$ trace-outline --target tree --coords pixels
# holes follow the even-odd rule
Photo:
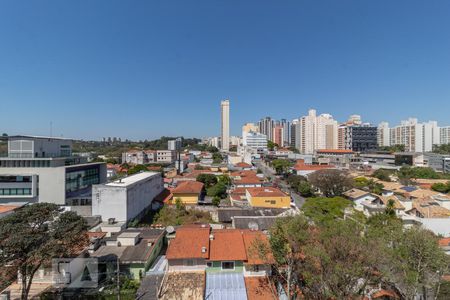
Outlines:
[[[371,175],[374,177],[382,181],[390,182],[391,181],[390,174],[391,176],[391,172],[387,170],[383,169],[378,169]]]
[[[283,159],[276,159],[271,162],[272,166],[275,170],[277,175],[281,175],[287,172],[288,168],[291,166],[291,162],[287,160]]]
[[[227,189],[225,185],[222,183],[220,182],[207,189],[207,195],[211,197],[218,197],[221,199],[222,199],[226,198],[227,194],[226,193]]]
[[[223,157],[219,152],[215,152],[214,154],[213,152],[212,159],[213,157],[213,162],[214,164],[218,164],[222,163],[223,159]]]
[[[219,149],[217,147],[213,146],[208,146],[206,149],[206,151],[211,153],[215,153],[219,152]]]
[[[16,211],[15,213],[0,219],[0,251],[2,254],[0,257],[0,265],[12,264],[17,266],[21,277],[22,290],[21,299],[27,299],[33,278],[38,269],[43,265],[49,264],[53,258],[70,257],[78,254],[77,252],[88,244],[88,238],[86,233],[87,225],[83,218],[72,212],[62,212],[62,208],[55,204],[43,203],[38,203],[32,205],[26,206]]]
[[[380,152],[381,151],[385,151],[393,153],[394,152],[405,152],[405,145],[397,144],[398,145],[389,146],[379,147]]]
[[[434,183],[431,187],[433,190],[442,193],[446,193],[450,192],[450,181],[445,184],[443,183]]]
[[[372,179],[368,179],[364,177],[358,177],[354,179],[354,186],[360,189],[363,189],[375,194],[381,195],[384,186],[382,183],[376,182]]]
[[[147,167],[144,165],[136,165],[132,167],[133,168],[128,169],[127,174],[130,175],[136,174],[142,172],[148,171]]]
[[[347,172],[339,170],[333,169],[326,169],[324,170],[319,170],[311,174],[308,178],[310,183],[316,188],[324,195],[328,197],[340,196],[344,192],[352,188],[353,186],[353,180],[349,177]]]
[[[391,280],[407,299],[413,299],[418,293],[422,293],[425,298],[428,290],[434,287],[439,283],[444,271],[448,271],[448,267],[450,263],[449,258],[440,248],[438,244],[438,238],[430,231],[417,227],[413,227],[403,231],[393,248],[393,252]]]
[[[267,142],[267,146],[269,151],[272,151],[279,146],[279,145],[269,140]]]
[[[232,182],[230,176],[226,174],[218,176],[218,182],[224,184],[226,186],[230,186]]]
[[[443,154],[450,154],[450,144],[442,144],[440,145],[433,145],[433,151],[434,153]]]
[[[4,133],[3,132],[2,137],[8,137],[8,134],[6,133]]]
[[[199,164],[195,165],[195,168],[193,169],[198,170],[204,170],[205,168]]]
[[[212,174],[199,174],[196,179],[196,181],[202,182],[205,186],[205,188],[208,188],[216,184],[218,181],[216,176]]]
[[[297,190],[300,195],[304,197],[310,197],[314,195],[314,190],[312,186],[309,182],[305,181],[303,181],[299,183],[297,187]]]
[[[351,201],[341,197],[326,198],[324,197],[319,197],[315,198],[307,198],[302,208],[305,215],[310,218],[314,221],[318,223],[324,223],[335,220],[335,219],[344,217],[344,211],[347,207],[351,207],[352,203]]]
[[[221,199],[220,197],[216,196],[214,196],[212,200],[212,204],[217,207],[220,205]]]

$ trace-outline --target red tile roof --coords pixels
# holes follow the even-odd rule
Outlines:
[[[346,149],[320,149],[316,151],[318,152],[316,153],[328,153],[345,154],[350,154],[354,153],[354,151]]]
[[[253,166],[244,162],[239,162],[241,163],[237,163],[235,166],[237,167],[244,168],[250,168]]]
[[[256,265],[260,264],[273,263],[274,261],[272,254],[269,255],[263,259],[258,252],[257,246],[261,243],[269,249],[269,243],[268,239],[266,235],[260,231],[244,230],[242,234],[247,255],[247,263],[251,265]]]
[[[212,231],[213,238],[210,242],[210,255],[209,260],[214,261],[241,260],[245,261],[247,257],[243,239],[242,234],[239,230],[233,229],[224,229],[222,230],[216,230]]]
[[[272,284],[267,277],[261,277],[244,277],[247,294],[248,300],[275,300],[279,298],[274,294],[275,289]]]
[[[170,242],[166,255],[167,259],[178,259],[199,258],[203,258],[207,259],[209,256],[210,247],[209,244],[209,240],[210,226],[203,227],[199,226],[183,226],[177,229],[175,239]],[[206,249],[206,251],[202,252],[202,249]]]
[[[314,171],[326,169],[334,169],[335,167],[336,166],[330,165],[318,165],[306,164],[305,165],[304,160],[298,160],[296,164],[293,168],[297,171]]]
[[[105,232],[87,232],[88,237],[90,238],[94,238],[101,239],[105,237],[107,233]]]
[[[439,240],[439,246],[443,247],[447,247],[450,246],[450,238],[443,238]]]
[[[193,194],[200,194],[204,186],[204,184],[200,182],[194,181],[182,181],[172,192],[172,194],[179,194],[181,193],[186,194],[184,193]]]
[[[272,197],[270,196],[279,197],[283,197],[288,196],[287,194],[276,188],[272,187],[255,187],[251,188],[246,188],[246,189],[252,197]]]
[[[11,212],[20,207],[21,206],[9,205],[0,205],[0,213],[4,213]]]

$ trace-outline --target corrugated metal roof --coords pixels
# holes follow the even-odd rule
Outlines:
[[[205,299],[210,300],[247,300],[247,295],[246,291],[244,278],[243,273],[207,273],[206,278]]]

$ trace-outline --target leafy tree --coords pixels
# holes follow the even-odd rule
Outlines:
[[[287,172],[288,168],[291,166],[291,162],[287,160],[283,159],[276,159],[271,162],[272,166],[275,170],[277,175],[281,175]]]
[[[440,145],[433,145],[433,151],[434,153],[443,154],[450,154],[450,144],[442,144]]]
[[[391,172],[387,170],[383,169],[378,169],[371,175],[374,177],[378,179],[384,181],[389,182],[391,181],[390,174],[391,176]]]
[[[303,181],[299,183],[297,187],[297,190],[300,195],[304,197],[310,197],[314,196],[314,189],[310,183],[306,181]]]
[[[183,205],[178,208],[170,205],[166,205],[156,214],[153,223],[156,224],[160,224],[164,226],[175,225],[180,225],[196,223],[209,223],[213,222],[209,213],[207,212],[196,209],[188,209]]]
[[[353,186],[353,180],[349,177],[347,172],[339,170],[333,169],[326,169],[324,170],[320,170],[313,173],[308,177],[310,183],[316,188],[324,195],[328,197],[340,196],[344,192],[352,188]]]
[[[8,137],[8,134],[6,133],[4,133],[3,132],[2,137]]]
[[[213,157],[213,162],[214,164],[218,164],[222,163],[223,159],[223,157],[219,152],[215,152],[214,154],[213,152],[212,159]]]
[[[55,204],[45,203],[39,203],[27,206],[16,211],[15,213],[0,219],[0,251],[2,254],[0,257],[0,265],[11,264],[17,266],[21,277],[22,290],[21,299],[27,299],[33,278],[38,269],[42,266],[50,263],[53,258],[70,257],[74,255],[78,255],[77,250],[87,245],[88,239],[86,232],[87,226],[83,218],[72,212],[62,212],[62,208]]]
[[[219,151],[219,149],[217,147],[213,146],[208,146],[206,149],[207,152],[214,153],[218,153]]]
[[[439,282],[444,271],[448,271],[448,267],[450,263],[449,258],[440,248],[438,244],[438,238],[430,231],[417,227],[413,227],[403,231],[393,248],[393,254],[391,280],[395,283],[397,287],[407,299],[412,299],[420,292],[426,294],[428,289],[436,286]]]
[[[382,183],[376,182],[372,179],[368,179],[364,177],[358,177],[354,179],[354,186],[360,189],[368,190],[372,193],[376,194],[381,195],[384,186]]]
[[[381,151],[385,151],[393,153],[394,152],[405,152],[405,145],[402,145],[398,144],[398,145],[389,146],[379,147],[380,152]]]
[[[133,168],[128,169],[127,174],[130,175],[136,174],[142,172],[148,171],[147,167],[144,165],[137,165],[135,166],[131,167]]]
[[[195,165],[195,168],[193,169],[198,170],[205,170],[205,168],[199,164]]]
[[[181,198],[177,197],[175,200],[175,206],[177,210],[177,211],[181,211],[185,210],[185,206],[182,201]]]
[[[113,164],[118,164],[118,160],[115,158],[109,158],[105,161],[108,163]]]
[[[298,149],[293,146],[289,147],[288,149],[294,153],[298,154],[299,153],[300,153]]]
[[[216,176],[212,174],[199,174],[196,179],[196,181],[202,182],[205,186],[205,188],[208,188],[216,184],[218,181]]]
[[[314,221],[320,223],[324,223],[335,220],[335,219],[344,217],[344,211],[347,207],[351,207],[352,203],[351,201],[341,197],[326,198],[324,197],[319,197],[315,198],[307,198],[302,208],[305,215],[310,218]]]
[[[217,207],[219,206],[221,202],[221,198],[217,196],[214,196],[212,200],[212,204]]]
[[[226,186],[230,186],[232,182],[230,176],[226,174],[218,176],[218,182],[224,184]]]
[[[218,197],[221,199],[227,198],[226,197],[227,195],[226,190],[227,192],[227,187],[222,183],[220,182],[207,189],[207,195],[211,197]]]
[[[280,146],[272,141],[268,140],[267,142],[267,146],[269,151],[274,151],[274,149],[279,147]]]
[[[443,183],[434,183],[431,187],[433,190],[442,193],[446,193],[450,192],[450,181],[445,184]]]
[[[256,172],[258,173],[256,174],[262,174],[263,173],[261,169],[259,167]]]

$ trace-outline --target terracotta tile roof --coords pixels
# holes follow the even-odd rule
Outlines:
[[[200,194],[204,186],[204,184],[200,182],[194,181],[182,181],[172,192],[172,194],[188,193],[189,194]]]
[[[211,232],[214,238],[210,242],[210,253],[209,260],[214,261],[241,260],[244,261],[248,258],[247,257],[243,239],[242,234],[239,230],[233,229],[223,229],[221,230],[215,230]]]
[[[232,177],[244,177],[253,176],[257,176],[257,173],[255,171],[249,170],[245,170],[241,171],[231,172],[230,175]]]
[[[357,199],[371,193],[355,188],[353,188],[343,193],[343,195],[349,198],[353,199]]]
[[[4,213],[11,212],[20,207],[21,206],[9,205],[0,205],[0,213]]]
[[[419,214],[425,218],[445,218],[450,217],[450,210],[449,210],[444,207],[440,206],[435,202],[429,199],[418,199],[412,203],[413,211],[414,209],[419,212]]]
[[[274,289],[271,284],[267,277],[244,277],[248,300],[275,300],[279,298],[274,294]]]
[[[247,264],[254,265],[262,264],[273,263],[274,259],[271,253],[269,256],[263,259],[261,258],[256,247],[258,244],[256,243],[262,243],[268,247],[269,245],[268,239],[266,235],[260,231],[244,230],[246,231],[242,231],[242,234],[246,251],[247,257]]]
[[[450,238],[443,238],[439,240],[439,246],[443,247],[447,247],[450,246]]]
[[[262,181],[259,177],[255,176],[245,176],[247,177],[242,177],[239,179],[234,179],[234,181],[233,182],[238,185],[241,184],[260,184]]]
[[[401,203],[397,196],[393,195],[392,196],[388,196],[386,197],[382,196],[378,196],[385,206],[386,205],[389,203],[389,200],[393,200],[394,202],[394,209],[403,210],[405,210],[405,208]]]
[[[252,188],[246,188],[246,189],[252,197],[284,197],[289,196],[277,188],[271,187],[254,187]]]
[[[178,259],[199,258],[203,258],[208,259],[210,250],[209,241],[210,226],[207,226],[203,228],[200,226],[182,226],[176,230],[176,234],[175,239],[171,241],[168,247],[166,255],[167,259]],[[202,249],[206,249],[206,251],[202,252]]]
[[[244,168],[250,168],[253,166],[244,162],[239,162],[241,163],[237,163],[235,166],[237,167]]]
[[[320,149],[316,151],[318,152],[316,153],[328,153],[345,154],[350,154],[354,153],[354,151],[345,149]]]
[[[293,169],[297,171],[316,171],[326,169],[333,169],[336,167],[333,165],[320,165],[306,164],[305,165],[304,160],[298,160],[296,164],[294,165]]]

